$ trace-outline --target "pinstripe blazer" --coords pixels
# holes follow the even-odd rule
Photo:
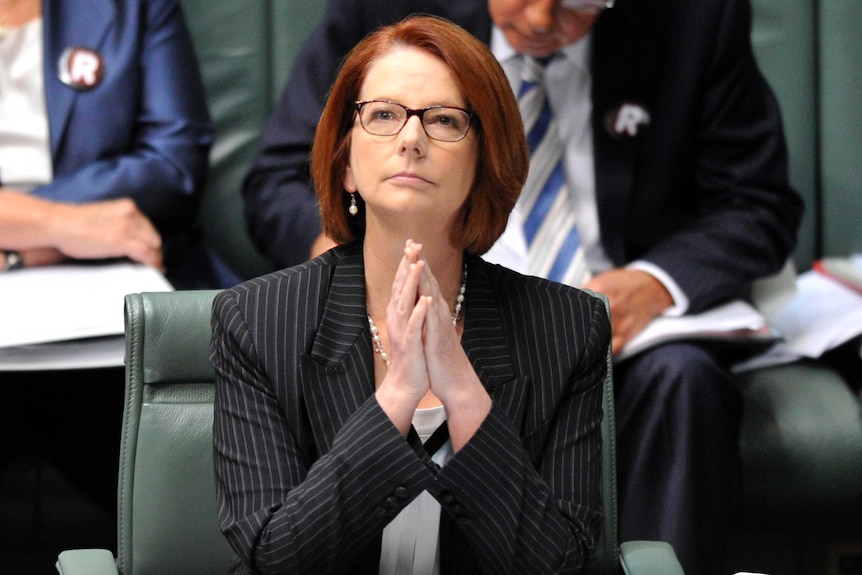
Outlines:
[[[244,564],[238,572],[281,573],[378,573],[382,529],[416,496],[426,489],[442,504],[440,536],[442,573],[544,573],[578,571],[593,551],[602,516],[600,493],[601,399],[611,327],[602,301],[581,291],[517,273],[469,255],[463,347],[493,400],[493,408],[472,439],[441,469],[433,463],[412,429],[406,442],[374,399],[373,350],[367,321],[362,246],[359,242],[333,250],[305,264],[253,279],[220,293],[214,302],[211,359],[216,371],[214,450],[218,512],[221,528]]]

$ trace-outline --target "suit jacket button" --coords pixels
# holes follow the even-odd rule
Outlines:
[[[408,489],[404,486],[400,486],[394,489],[394,496],[400,500],[404,500],[409,498],[410,494]]]

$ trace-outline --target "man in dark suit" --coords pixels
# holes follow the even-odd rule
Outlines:
[[[611,301],[615,353],[656,316],[696,313],[735,298],[748,298],[752,281],[778,271],[794,248],[802,202],[788,184],[786,151],[778,105],[756,66],[750,43],[751,8],[747,0],[619,0],[612,9],[600,10],[594,3],[575,0],[362,1],[334,0],[300,55],[244,186],[247,219],[253,238],[278,267],[293,265],[318,252],[319,217],[307,176],[307,157],[322,103],[343,55],[370,30],[412,12],[431,12],[455,21],[489,44],[517,89],[517,72],[523,52],[539,58],[562,53],[548,65],[550,100],[564,127],[567,179],[575,200],[579,226],[593,278],[586,286],[605,293]],[[663,345],[616,364],[621,539],[663,539],[673,544],[688,574],[718,571],[730,524],[738,470],[736,449],[740,406],[724,357],[693,341]]]

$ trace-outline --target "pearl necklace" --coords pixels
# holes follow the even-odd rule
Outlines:
[[[379,334],[378,328],[370,315],[367,315],[370,330],[375,352],[380,354],[386,366],[389,367],[390,363],[390,357],[386,351]],[[458,293],[453,313],[451,314],[453,326],[459,321],[461,312],[465,298],[467,275],[467,266],[465,261],[463,272],[463,280]]]

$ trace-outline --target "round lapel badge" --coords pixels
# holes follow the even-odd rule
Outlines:
[[[624,102],[618,107],[608,112],[605,117],[605,127],[610,136],[616,139],[625,138],[633,138],[637,136],[642,129],[650,125],[651,121],[651,115],[646,109],[636,103]]]
[[[82,47],[69,47],[64,50],[58,62],[59,79],[66,85],[78,90],[89,90],[99,84],[103,76],[104,68],[102,59],[96,51]]]

